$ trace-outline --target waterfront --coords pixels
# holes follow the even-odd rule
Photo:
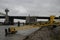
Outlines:
[[[24,30],[19,30],[16,34],[10,35],[9,34],[6,38],[5,36],[4,29],[9,27],[13,25],[7,25],[3,26],[5,25],[2,26],[1,24],[0,29],[0,40],[20,40],[24,38],[28,35],[37,30],[38,29],[32,28],[34,29]],[[13,26],[18,26],[16,25],[15,25]]]

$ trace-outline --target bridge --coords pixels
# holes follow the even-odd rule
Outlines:
[[[7,16],[10,18],[17,19],[22,19],[26,20],[27,19],[25,18],[29,16]],[[40,16],[32,16],[30,17],[34,17],[38,19],[50,19],[50,17],[46,17]],[[5,18],[5,16],[0,16],[0,18]],[[59,17],[55,17],[55,19],[59,19]]]
[[[27,21],[27,19],[25,19],[29,16],[8,16],[9,18],[8,22],[9,20],[9,24],[14,24],[14,19],[22,19]],[[50,17],[46,17],[38,16],[30,16],[30,18],[31,18],[35,17],[36,19],[36,20],[39,19],[48,19],[49,21]],[[5,16],[0,16],[0,18],[5,18]],[[59,17],[55,17],[55,19],[59,19]],[[32,19],[34,20],[35,20],[35,19]]]
[[[50,20],[50,17],[46,17],[38,16],[9,16],[8,14],[9,10],[7,9],[5,9],[5,13],[7,14],[1,13],[0,14],[4,15],[5,16],[0,16],[0,18],[5,18],[4,24],[14,24],[14,19],[21,19],[26,20],[26,23],[32,23],[37,22],[37,19],[46,19]],[[55,19],[59,19],[59,17],[55,17]]]

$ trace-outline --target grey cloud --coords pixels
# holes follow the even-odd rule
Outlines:
[[[0,0],[0,10],[4,9],[3,10],[6,8],[8,8],[10,10],[9,15],[13,15],[11,16],[16,15],[14,16],[19,15],[25,15],[29,14],[34,16],[34,15],[39,16],[43,15],[41,16],[46,15],[44,16],[52,15],[56,15],[56,12],[59,17],[60,13],[60,0]],[[18,12],[18,10],[15,10],[16,6],[17,8],[21,6],[24,7],[27,11],[27,13],[23,13],[23,14]]]

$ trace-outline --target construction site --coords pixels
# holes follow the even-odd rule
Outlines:
[[[0,40],[60,40],[60,0],[0,0]]]
[[[55,21],[54,22],[55,16],[50,16],[50,17],[49,21],[43,22],[38,22],[26,24],[22,26],[12,26],[6,29],[5,30],[5,36],[11,35],[12,34],[13,35],[17,33],[18,31],[22,30],[26,30],[35,29],[33,28],[38,29],[34,31],[32,30],[34,32],[32,32],[28,35],[23,35],[25,36],[21,35],[20,40],[60,40],[60,22],[58,21],[59,22]]]

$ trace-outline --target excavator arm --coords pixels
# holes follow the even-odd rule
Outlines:
[[[25,30],[33,28],[42,28],[44,26],[53,26],[53,28],[57,28],[55,27],[60,26],[60,22],[54,22],[54,20],[55,16],[50,16],[50,20],[48,22],[44,23],[38,23],[30,25],[26,25],[19,27],[13,27],[13,26],[8,29],[9,31],[7,33],[11,34],[9,33],[13,34],[17,32],[19,30]]]

